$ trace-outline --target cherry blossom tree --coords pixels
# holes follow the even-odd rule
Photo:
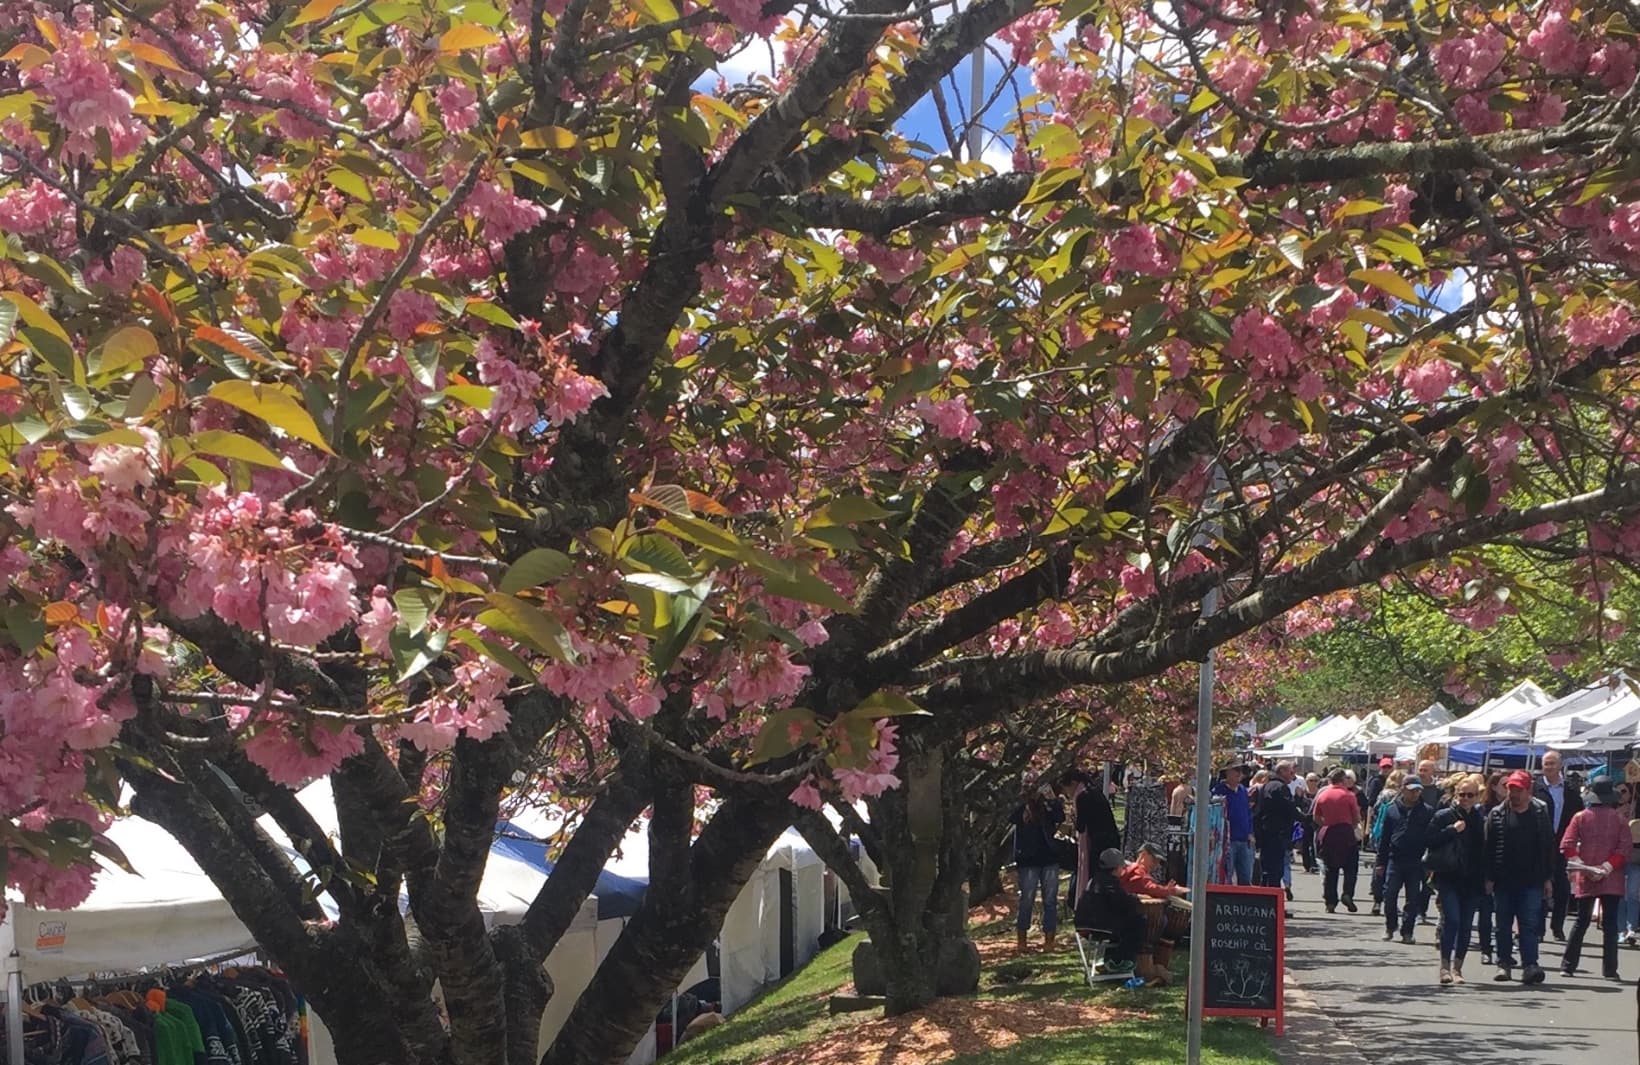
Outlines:
[[[1073,693],[1148,681],[1235,640],[1245,663],[1392,574],[1485,581],[1484,544],[1584,558],[1595,575],[1640,551],[1634,403],[1640,215],[1635,183],[1636,11],[1632,3],[1094,2],[531,0],[15,0],[0,10],[0,530],[0,829],[7,882],[43,906],[83,901],[120,798],[179,838],[334,1031],[344,1062],[621,1062],[703,949],[771,841],[805,809],[877,798],[902,834],[947,784],[936,769],[965,738]],[[537,1046],[550,952],[629,824],[648,811],[652,889],[550,1046]],[[577,825],[522,925],[486,932],[475,894],[504,802],[559,803]],[[945,932],[920,920],[938,877],[899,881],[872,929],[900,972],[924,973]],[[957,94],[951,75],[976,48],[991,56],[995,106]],[[293,789],[329,774],[341,838],[327,839]],[[246,812],[247,797],[272,816],[311,870],[303,873]],[[771,72],[736,84],[717,72],[742,53],[768,54]],[[889,1008],[914,1008],[935,989],[907,978]],[[963,147],[979,125],[993,163]]]

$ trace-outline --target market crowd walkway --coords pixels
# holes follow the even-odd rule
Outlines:
[[[1297,874],[1293,886],[1302,897],[1290,905],[1286,961],[1292,981],[1311,997],[1372,1065],[1425,1065],[1445,1061],[1506,1062],[1510,1065],[1569,1065],[1580,1062],[1631,1062],[1636,1060],[1636,977],[1640,977],[1640,950],[1623,949],[1620,957],[1623,985],[1608,983],[1586,973],[1569,979],[1558,975],[1563,945],[1550,940],[1541,952],[1548,982],[1531,988],[1513,983],[1493,984],[1494,968],[1483,967],[1473,947],[1465,966],[1465,986],[1439,987],[1435,925],[1419,925],[1413,946],[1382,941],[1383,919],[1369,916],[1370,898],[1362,902],[1359,915],[1327,914],[1319,900],[1306,900],[1302,894],[1320,895],[1320,878]],[[1310,1061],[1298,1045],[1283,1048],[1282,1058],[1296,1064]]]

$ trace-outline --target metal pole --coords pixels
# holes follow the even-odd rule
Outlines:
[[[1187,1065],[1200,1065],[1202,1049],[1206,927],[1210,837],[1208,811],[1212,781],[1212,691],[1214,679],[1214,653],[1209,649],[1200,666],[1198,690],[1198,716],[1196,738],[1196,774],[1197,814],[1193,827],[1190,883],[1193,902],[1190,927],[1188,1002]],[[1215,586],[1208,590],[1201,601],[1201,617],[1206,618],[1217,612],[1221,591]],[[1215,497],[1225,488],[1226,480],[1222,466],[1214,465],[1209,498]],[[1207,541],[1208,533],[1198,535],[1198,546]]]
[[[971,76],[967,149],[970,163],[979,160],[982,149],[981,137],[980,110],[983,106],[984,84],[984,72],[983,67],[984,49],[983,46],[974,48],[971,59]]]

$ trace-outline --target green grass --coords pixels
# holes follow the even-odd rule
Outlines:
[[[838,1029],[847,1028],[874,1014],[828,1015],[827,1003],[831,992],[851,980],[850,959],[860,936],[852,936],[846,941],[833,945],[734,1015],[722,1025],[686,1043],[664,1060],[679,1065],[732,1065],[736,1063],[754,1063],[783,1050],[806,1043]]]
[[[1175,956],[1175,987],[1129,991],[1114,983],[1090,990],[1083,981],[1075,949],[1048,954],[1033,953],[988,966],[982,976],[979,998],[1026,1005],[1046,1001],[1080,1001],[1141,1013],[1082,1030],[1028,1037],[1008,1047],[954,1057],[951,1062],[968,1065],[1176,1065],[1184,1060],[1186,1019],[1183,1004],[1183,954]],[[873,1012],[827,1016],[828,994],[850,980],[850,959],[859,935],[830,948],[718,1027],[666,1057],[674,1065],[749,1065],[859,1025],[878,1016]],[[1266,1033],[1247,1021],[1208,1020],[1204,1034],[1204,1061],[1210,1065],[1274,1065],[1276,1059]],[[1003,918],[972,929],[976,938],[1013,937],[1012,921]]]

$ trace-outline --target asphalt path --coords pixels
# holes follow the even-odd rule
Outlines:
[[[1428,1065],[1446,1061],[1499,1062],[1509,1065],[1566,1065],[1640,1062],[1636,1028],[1640,949],[1620,948],[1621,985],[1600,980],[1598,933],[1591,927],[1581,965],[1584,973],[1569,979],[1559,974],[1563,945],[1550,939],[1540,951],[1548,981],[1530,988],[1519,983],[1494,984],[1495,968],[1481,966],[1478,950],[1472,945],[1465,967],[1466,985],[1440,987],[1435,924],[1417,926],[1413,945],[1382,941],[1383,919],[1370,917],[1367,868],[1362,868],[1360,914],[1327,914],[1320,900],[1322,878],[1294,871],[1295,901],[1289,905],[1286,963],[1292,980],[1308,994],[1373,1065]]]

